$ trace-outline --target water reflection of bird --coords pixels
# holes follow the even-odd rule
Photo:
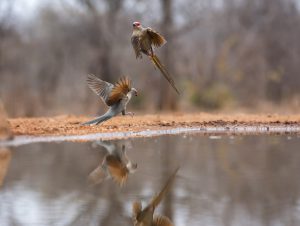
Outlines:
[[[121,113],[124,115],[129,115],[133,116],[133,112],[126,112],[126,107],[132,96],[137,96],[137,90],[131,86],[131,81],[127,78],[124,77],[119,79],[117,83],[114,85],[110,83],[104,81],[100,79],[94,75],[88,75],[87,79],[87,83],[90,88],[98,95],[99,95],[104,102],[109,108],[107,112],[101,116],[93,120],[83,123],[83,125],[87,125],[96,124],[96,125],[109,119]]]
[[[140,22],[134,22],[133,25],[133,30],[131,38],[131,42],[135,52],[136,56],[136,58],[142,58],[142,53],[148,56],[152,62],[161,72],[174,89],[179,95],[179,92],[175,85],[174,81],[171,77],[166,69],[160,61],[158,57],[154,54],[153,47],[160,47],[166,43],[166,41],[164,37],[160,34],[154,30],[149,27],[145,28],[141,26]]]
[[[159,215],[153,216],[155,209],[159,204],[170,188],[173,181],[174,181],[176,174],[179,169],[179,166],[173,173],[168,180],[163,188],[158,194],[154,196],[149,204],[143,209],[142,208],[141,202],[138,201],[133,203],[132,209],[133,211],[133,220],[134,226],[172,226],[173,224],[169,218],[168,217]]]
[[[97,141],[97,144],[100,145],[106,149],[107,153],[104,158],[101,164],[89,174],[88,179],[89,183],[95,185],[103,182],[104,180],[112,178],[115,181],[122,187],[127,180],[129,173],[134,173],[137,167],[137,163],[132,163],[128,157],[125,150],[125,146],[123,144],[121,150],[116,147],[116,145],[106,142],[101,141]]]

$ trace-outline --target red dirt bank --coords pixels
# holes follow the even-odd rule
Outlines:
[[[9,119],[10,126],[14,135],[36,135],[40,136],[47,135],[79,135],[95,133],[108,132],[140,131],[172,128],[177,127],[215,127],[238,126],[290,126],[296,126],[300,127],[300,115],[252,115],[244,114],[230,115],[198,113],[199,114],[183,114],[176,113],[172,114],[152,115],[133,116],[135,117],[125,116],[120,116],[112,119],[97,126],[84,126],[80,125],[91,118],[75,116],[60,116],[48,118],[44,117],[38,118],[23,118]]]

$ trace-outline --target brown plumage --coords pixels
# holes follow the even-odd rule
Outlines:
[[[173,80],[166,69],[160,61],[158,57],[154,54],[150,56],[152,62],[161,72],[168,81],[178,94],[180,94],[177,88],[176,88],[174,80]]]
[[[176,169],[170,177],[163,188],[158,194],[153,197],[149,205],[153,206],[155,208],[157,207],[163,198],[169,190],[172,184],[172,183],[175,178],[176,174],[179,169],[179,167],[176,168]]]
[[[150,37],[153,45],[157,48],[157,47],[161,47],[162,46],[167,42],[163,36],[156,31],[150,28],[147,28],[147,33]]]
[[[112,155],[108,155],[106,158],[107,166],[108,170],[110,173],[114,181],[116,181],[122,187],[127,180],[128,178],[129,171],[126,165],[117,157]]]
[[[136,169],[137,168],[137,164],[132,164],[126,153],[124,144],[122,147],[122,150],[118,150],[115,145],[111,145],[114,147],[110,150],[107,149],[108,153],[104,158],[101,164],[94,170],[89,174],[88,179],[89,183],[95,185],[101,183],[106,179],[110,178],[112,179],[118,184],[122,187],[126,182],[128,178],[129,173],[133,173]],[[99,144],[104,147],[107,148],[108,146],[106,142],[98,141],[98,145]]]
[[[142,53],[148,56],[151,60],[155,67],[159,69],[163,75],[171,85],[178,94],[179,94],[179,92],[175,85],[174,81],[164,66],[160,61],[158,57],[154,54],[153,47],[159,47],[163,46],[166,42],[165,38],[160,34],[156,31],[150,28],[145,28],[138,22],[134,22],[133,25],[133,32],[131,38],[131,42],[136,55],[136,58],[142,58]]]
[[[131,80],[126,77],[121,77],[116,83],[112,89],[107,102],[109,106],[120,101],[123,97],[127,95],[127,94],[131,89]]]
[[[104,81],[92,74],[87,75],[87,83],[90,88],[98,95],[99,95],[108,106],[111,106],[121,100],[130,91],[132,87],[132,83],[130,79],[126,77],[121,77],[114,85],[110,83]]]
[[[153,222],[153,226],[174,226],[174,225],[169,218],[168,218],[164,216],[156,215],[158,216],[154,216]]]
[[[95,76],[90,74],[87,78],[87,83],[90,88],[98,95],[99,95],[104,102],[110,108],[104,114],[94,119],[84,123],[81,125],[97,125],[110,119],[116,116],[121,113],[124,115],[129,115],[133,116],[134,113],[130,112],[126,112],[126,108],[132,96],[137,96],[137,90],[131,86],[131,80],[125,77],[120,78],[116,84],[114,85],[108,82],[106,82]]]
[[[133,215],[132,215],[134,226],[171,226],[173,225],[171,221],[167,217],[163,216],[158,216],[160,215],[153,217],[153,216],[155,209],[159,204],[170,188],[175,178],[176,174],[179,169],[179,166],[173,173],[168,180],[163,188],[158,194],[154,196],[149,204],[143,209],[142,210],[142,206],[140,202],[134,202],[132,206]]]

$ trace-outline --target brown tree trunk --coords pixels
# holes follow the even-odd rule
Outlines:
[[[92,26],[95,27],[92,29],[93,33],[91,38],[93,45],[96,47],[94,48],[99,50],[99,54],[96,60],[90,67],[90,73],[100,75],[102,79],[108,81],[113,82],[114,79],[119,76],[119,65],[114,63],[112,54],[113,44],[112,38],[114,34],[115,30],[116,20],[118,13],[122,8],[123,0],[106,0],[105,2],[108,8],[107,16],[110,26],[109,24],[110,29],[104,32],[104,28],[101,25],[101,20],[103,20],[94,3],[90,0],[78,0],[83,2],[93,18],[93,22]]]
[[[175,71],[173,55],[174,43],[174,38],[172,34],[173,26],[173,21],[172,6],[173,0],[161,0],[162,11],[163,17],[162,23],[162,27],[161,31],[164,36],[168,42],[163,48],[162,62],[169,72],[171,76],[175,79]],[[176,110],[178,105],[177,104],[177,95],[170,85],[162,75],[161,79],[160,94],[158,101],[157,108],[163,110]]]

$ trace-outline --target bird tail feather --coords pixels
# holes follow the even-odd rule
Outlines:
[[[111,118],[113,116],[107,115],[105,115],[105,114],[97,118],[87,122],[86,122],[81,125],[89,125],[93,124],[98,125],[98,124],[103,122]]]
[[[153,208],[156,208],[166,194],[170,188],[180,167],[178,166],[169,178],[162,190],[155,196],[153,198],[150,204]]]
[[[176,94],[180,94],[177,88],[176,88],[174,80],[172,79],[168,72],[165,68],[163,64],[160,62],[159,58],[155,55],[150,55],[151,60],[154,65],[158,68],[167,80],[175,90],[178,93]]]

